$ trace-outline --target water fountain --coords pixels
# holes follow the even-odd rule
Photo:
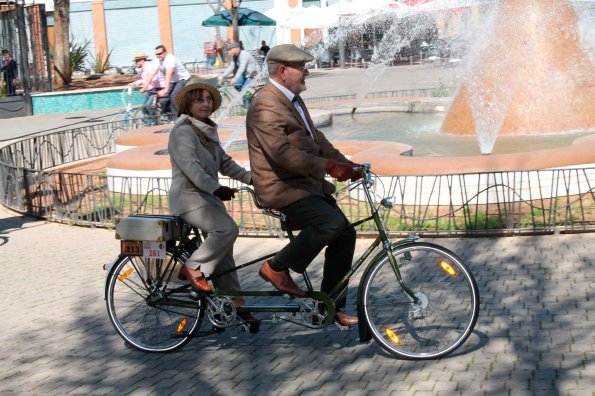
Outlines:
[[[474,31],[469,34],[479,38],[466,60],[468,72],[450,108],[441,129],[445,135],[478,135],[481,154],[491,154],[497,135],[545,133],[584,130],[595,131],[595,90],[593,62],[587,55],[577,27],[577,15],[569,3],[562,0],[504,0],[483,6],[482,25],[486,31]],[[478,156],[430,158],[424,157],[402,157],[397,154],[409,151],[407,146],[378,145],[374,147],[348,142],[340,142],[356,161],[373,161],[377,170],[384,175],[407,174],[434,174],[499,171],[521,169],[539,169],[595,163],[595,158],[589,147],[593,146],[593,136],[588,136],[568,147],[546,150],[528,155],[522,152],[494,155],[487,157]],[[413,7],[405,12],[387,16],[374,11],[357,16],[358,23],[342,21],[342,27],[327,37],[325,45],[342,40],[342,36],[362,30],[362,21],[395,19],[380,42],[376,43],[372,59],[365,70],[356,100],[348,102],[352,116],[360,105],[365,104],[371,84],[379,78],[401,49],[415,39],[435,28],[436,20],[428,11],[421,12]],[[238,138],[242,139],[239,126],[242,120],[218,119],[223,130],[226,147]],[[164,153],[166,142],[160,147],[147,146],[139,156],[145,157],[150,153]],[[158,162],[164,163],[159,172],[167,172],[169,160],[162,156],[161,160],[147,160],[154,165]],[[124,175],[114,166],[107,175]],[[333,112],[332,106],[321,104],[318,108]],[[122,167],[121,158],[114,158],[111,163]],[[321,55],[320,47],[315,50],[315,55]],[[134,159],[132,163],[140,164],[140,159]]]
[[[488,30],[476,49],[470,64],[469,76],[460,89],[449,111],[442,127],[442,132],[456,134],[477,134],[482,154],[490,154],[499,134],[536,134],[595,130],[595,68],[581,42],[578,27],[578,19],[573,7],[565,0],[503,0],[500,4]]]

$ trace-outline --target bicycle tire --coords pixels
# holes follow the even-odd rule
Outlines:
[[[387,255],[382,256],[370,265],[362,279],[360,300],[363,304],[364,316],[373,337],[383,349],[400,358],[415,360],[437,359],[454,351],[465,342],[473,330],[477,320],[479,309],[479,294],[477,284],[471,272],[458,256],[447,249],[434,244],[420,242],[394,246],[393,251],[404,283],[414,292],[420,303],[416,305],[398,282]]]
[[[122,129],[123,130],[127,129],[129,118],[127,112],[122,112],[124,113],[120,113],[116,114],[110,118],[109,125],[110,125],[112,130]]]
[[[160,114],[156,110],[156,106],[150,105],[141,105],[135,109],[132,117],[133,123],[136,128],[156,125],[160,124]],[[146,115],[149,114],[154,114],[152,115]]]
[[[186,256],[175,259],[172,253],[168,250],[165,259],[148,259],[138,256],[120,256],[113,266],[108,276],[106,294],[106,300],[108,315],[117,332],[127,343],[144,352],[170,352],[180,349],[190,341],[193,334],[200,326],[204,317],[205,307],[204,297],[197,300],[191,298],[189,288],[182,292],[171,293],[172,289],[181,286],[186,281],[177,281],[179,268],[187,260]],[[184,306],[172,305],[176,303]]]

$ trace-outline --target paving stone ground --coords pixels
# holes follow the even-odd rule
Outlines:
[[[259,334],[245,334],[236,329],[205,339],[195,339],[179,352],[164,355],[143,353],[127,348],[110,323],[103,298],[104,276],[103,265],[116,257],[119,247],[112,231],[63,225],[23,217],[0,206],[0,277],[5,298],[0,310],[0,395],[110,394],[115,395],[335,395],[595,395],[595,234],[553,235],[529,237],[449,239],[429,240],[452,249],[467,261],[479,284],[481,299],[480,315],[475,331],[464,346],[445,359],[421,362],[398,360],[384,352],[376,343],[358,344],[356,329],[340,331],[330,326],[322,330],[307,330],[291,325],[264,324]],[[457,69],[442,70],[425,65],[389,68],[370,90],[433,88],[457,78]],[[81,121],[86,124],[102,121],[111,110],[2,120],[0,145],[11,139]],[[360,87],[362,70],[313,71],[304,97],[351,94]],[[235,251],[238,263],[272,251],[287,243],[283,240],[239,238]],[[245,287],[264,286],[252,267],[240,275]],[[311,266],[315,284],[320,279],[321,256]],[[353,280],[348,307],[353,313],[357,280]],[[360,253],[370,240],[359,240],[357,249]]]
[[[294,325],[264,323],[259,334],[245,334],[236,329],[205,339],[195,339],[179,352],[168,354],[148,354],[129,349],[115,332],[108,318],[103,297],[104,272],[101,267],[118,253],[118,244],[112,231],[63,225],[28,218],[0,208],[0,253],[4,263],[0,270],[5,298],[0,314],[0,344],[3,350],[0,365],[0,394],[105,394],[160,395],[176,394],[221,395],[372,395],[382,394],[431,395],[473,394],[550,395],[595,395],[595,281],[595,234],[582,234],[500,238],[436,239],[431,241],[447,246],[466,260],[477,279],[481,295],[480,317],[475,330],[466,344],[449,357],[440,360],[420,362],[398,360],[387,354],[374,342],[359,344],[356,329],[341,332],[335,327],[308,331]],[[284,244],[285,240],[240,238],[235,251],[239,262],[273,250]],[[264,286],[252,269],[240,275],[245,287]],[[319,281],[320,256],[312,265],[315,283]],[[350,289],[349,310],[353,310],[356,280]],[[370,240],[359,240],[357,249],[360,253]]]

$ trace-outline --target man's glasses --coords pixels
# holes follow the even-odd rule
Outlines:
[[[305,64],[301,65],[291,64],[283,64],[287,67],[292,68],[301,72],[302,74],[306,69],[307,71],[307,67]]]
[[[192,101],[195,103],[203,104],[204,103],[211,104],[215,101],[214,100],[213,98],[209,96],[210,97],[197,98]]]
[[[156,52],[155,55],[158,56],[162,55],[164,52],[164,51],[160,52]]]

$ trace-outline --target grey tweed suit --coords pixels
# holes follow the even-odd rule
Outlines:
[[[202,245],[191,256],[187,262],[188,267],[198,269],[207,275],[219,273],[235,266],[233,255],[233,246],[238,234],[238,228],[235,222],[227,212],[221,200],[212,194],[219,186],[218,173],[247,184],[251,178],[251,173],[235,162],[223,149],[218,141],[216,126],[212,121],[200,124],[201,128],[191,123],[187,116],[182,116],[175,125],[170,134],[168,148],[172,165],[172,183],[169,195],[170,211],[174,214],[181,215],[184,219],[207,235]],[[217,287],[235,290],[241,290],[236,271],[216,279]]]

